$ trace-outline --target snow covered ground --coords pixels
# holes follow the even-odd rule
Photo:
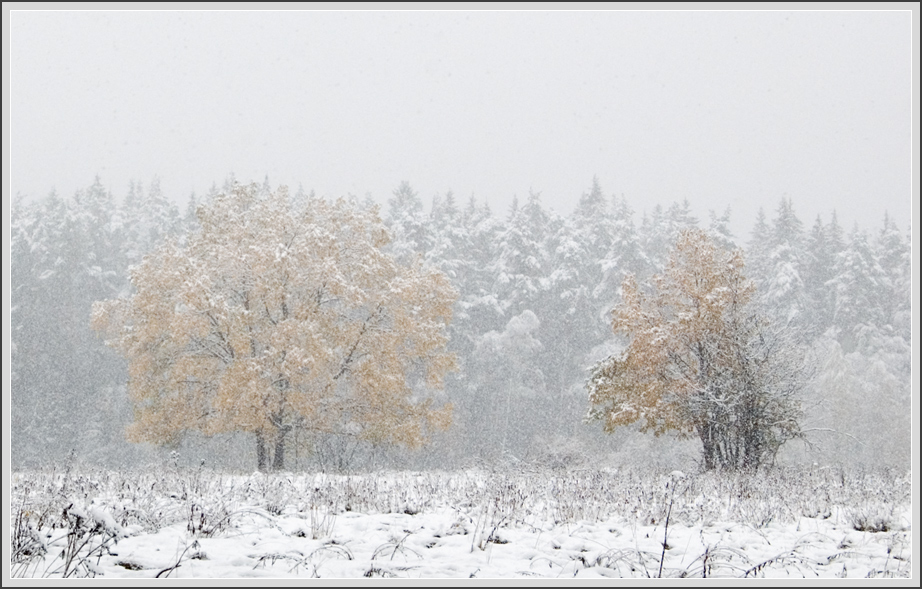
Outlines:
[[[378,577],[403,578],[795,577],[909,577],[912,573],[910,477],[908,473],[843,471],[832,469],[781,469],[757,475],[643,473],[636,470],[555,470],[535,468],[510,471],[386,472],[345,476],[318,474],[230,475],[201,470],[168,469],[132,473],[73,468],[69,471],[18,472],[13,475],[11,503],[12,577],[101,576],[105,578],[276,578],[299,577],[344,578]]]

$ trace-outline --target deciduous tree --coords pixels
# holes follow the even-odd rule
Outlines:
[[[751,302],[756,288],[743,274],[742,252],[729,252],[718,247],[699,229],[681,231],[664,273],[653,277],[646,291],[629,275],[622,284],[622,301],[612,312],[614,332],[628,336],[627,348],[595,365],[587,385],[590,403],[589,419],[602,421],[606,431],[640,421],[644,429],[660,434],[672,430],[700,437],[705,468],[754,468],[772,460],[783,443],[799,435],[800,404],[797,398],[804,383],[803,355],[798,362],[794,345],[773,331]]]
[[[361,210],[342,200],[332,203],[314,197],[299,211],[292,210],[285,188],[266,196],[257,185],[238,186],[197,209],[199,231],[187,237],[184,245],[168,240],[131,271],[132,296],[95,304],[93,326],[108,335],[108,343],[129,359],[129,390],[136,416],[128,431],[129,440],[159,443],[171,442],[192,429],[208,435],[239,430],[255,434],[258,468],[284,468],[286,442],[294,428],[317,434],[349,435],[376,442],[418,447],[432,430],[450,424],[450,405],[436,406],[432,393],[455,364],[454,356],[446,351],[446,331],[456,295],[443,273],[416,265],[404,266],[382,250],[389,238],[376,210]]]

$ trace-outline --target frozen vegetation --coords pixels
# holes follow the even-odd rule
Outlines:
[[[241,475],[174,467],[115,472],[73,464],[62,469],[15,472],[12,481],[12,576],[19,577],[188,578],[240,577],[399,578],[721,578],[871,578],[912,576],[910,474],[894,470],[863,471],[828,468],[781,468],[758,474],[655,472],[640,468],[564,470],[521,466],[515,470],[385,471],[346,475],[287,473]]]

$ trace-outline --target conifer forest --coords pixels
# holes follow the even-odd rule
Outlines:
[[[420,367],[390,368],[383,355],[369,359],[367,383],[407,374],[407,393],[427,400],[451,415],[428,415],[403,442],[373,425],[376,413],[337,413],[338,427],[303,427],[289,422],[286,468],[347,468],[380,465],[422,468],[488,462],[599,460],[604,456],[684,467],[702,461],[697,435],[685,429],[622,419],[621,428],[601,427],[587,388],[594,366],[625,351],[631,334],[612,330],[612,311],[622,300],[626,276],[643,293],[666,268],[681,231],[699,228],[719,251],[739,253],[739,269],[752,284],[751,302],[787,349],[798,349],[796,434],[773,459],[797,463],[890,465],[906,469],[910,459],[910,242],[907,221],[882,214],[872,227],[840,227],[834,211],[812,220],[798,218],[795,202],[783,198],[759,213],[748,236],[730,234],[730,210],[695,219],[686,200],[645,210],[591,180],[570,215],[560,216],[540,193],[516,200],[508,210],[494,212],[486,202],[445,193],[425,199],[404,181],[375,213],[387,231],[376,239],[394,267],[437,272],[447,280],[429,300],[445,306],[440,359],[418,353],[433,363],[429,380],[420,376]],[[180,206],[161,192],[158,180],[131,183],[123,195],[114,194],[98,180],[73,194],[57,194],[13,203],[11,223],[12,455],[14,467],[38,466],[72,455],[95,465],[122,466],[175,450],[190,460],[247,470],[256,467],[252,427],[180,427],[169,436],[139,436],[130,394],[128,362],[90,325],[94,303],[130,295],[136,288],[129,275],[165,240],[181,246],[202,230],[195,210],[234,190],[233,178]],[[290,210],[317,209],[322,200],[299,187],[286,195]],[[353,197],[340,206],[358,212],[375,210],[374,202]],[[267,180],[248,189],[258,201],[276,192]],[[278,239],[268,227],[254,234],[255,243]],[[127,442],[126,427],[135,432],[134,440],[158,444]],[[162,262],[177,271],[182,266],[175,260]]]

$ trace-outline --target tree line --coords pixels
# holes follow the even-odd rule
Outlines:
[[[383,249],[403,266],[440,270],[456,293],[447,329],[446,351],[454,356],[457,370],[445,373],[439,402],[453,407],[453,427],[436,437],[430,453],[442,463],[476,455],[488,459],[524,459],[564,440],[585,438],[588,402],[585,386],[592,367],[625,347],[625,336],[613,333],[610,312],[622,301],[626,276],[641,284],[668,271],[670,253],[684,228],[699,228],[724,252],[744,243],[745,274],[754,280],[754,297],[773,324],[797,334],[798,342],[818,359],[817,375],[811,382],[804,419],[805,428],[815,430],[818,448],[832,457],[908,459],[909,421],[910,272],[909,239],[889,217],[871,234],[857,227],[846,233],[833,215],[805,230],[789,200],[781,200],[771,219],[760,213],[747,241],[729,232],[729,210],[702,223],[691,215],[688,201],[644,212],[639,219],[623,197],[606,196],[595,179],[572,213],[564,218],[545,206],[540,194],[530,194],[501,215],[472,198],[460,204],[452,193],[434,196],[429,210],[407,182],[399,185],[380,214],[391,240]],[[233,192],[233,180],[190,202],[183,212],[163,195],[156,180],[145,190],[134,182],[120,202],[98,181],[66,199],[53,192],[43,199],[13,202],[11,219],[12,437],[14,463],[25,464],[63,456],[73,449],[89,460],[123,460],[137,450],[124,443],[124,428],[138,418],[126,395],[127,366],[89,327],[92,303],[131,295],[128,268],[155,263],[144,257],[168,236],[184,248],[202,227],[195,209]],[[314,455],[342,455],[375,441],[356,441],[350,432],[326,428],[322,439],[312,439]],[[294,211],[320,201],[300,188],[288,197]],[[274,194],[267,181],[251,190],[260,199]],[[354,210],[367,210],[372,203],[351,198]],[[269,460],[265,439],[260,460]]]

